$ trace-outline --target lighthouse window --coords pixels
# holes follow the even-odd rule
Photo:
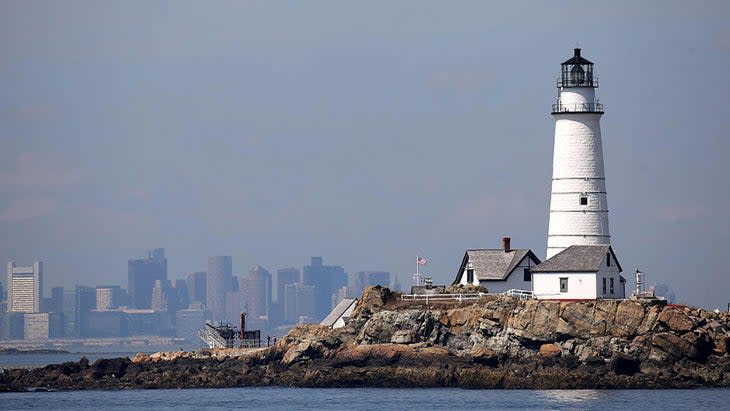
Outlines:
[[[581,206],[585,206],[588,205],[588,197],[584,196],[581,196],[580,199],[580,204]]]
[[[469,284],[473,283],[474,279],[474,269],[467,269],[467,281]]]
[[[567,293],[568,291],[568,278],[562,277],[564,278],[559,278],[560,284],[560,292],[563,293]]]
[[[576,85],[580,85],[584,83],[585,77],[585,73],[583,69],[580,65],[574,65],[571,71],[570,75],[572,83]]]
[[[614,278],[610,278],[610,294],[614,294]]]
[[[523,271],[523,281],[528,282],[532,281],[531,280],[531,273],[529,268],[524,268]]]

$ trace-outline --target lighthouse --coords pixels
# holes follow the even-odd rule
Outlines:
[[[610,245],[607,199],[600,127],[600,119],[603,114],[603,106],[598,103],[595,92],[599,81],[594,75],[593,63],[581,56],[581,48],[575,48],[573,57],[562,63],[560,77],[557,81],[558,95],[556,103],[552,107],[552,114],[555,120],[552,185],[548,233],[547,255],[548,259],[572,245]]]

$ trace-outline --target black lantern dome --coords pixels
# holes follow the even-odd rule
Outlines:
[[[558,87],[598,87],[597,79],[594,78],[593,73],[593,63],[581,56],[581,48],[574,48],[574,56],[561,64],[561,76],[558,82]]]

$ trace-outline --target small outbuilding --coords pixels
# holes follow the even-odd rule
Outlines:
[[[531,269],[541,262],[530,249],[511,249],[511,241],[510,237],[503,237],[501,249],[467,249],[452,286],[465,285],[475,285],[484,287],[491,293],[500,293],[511,289],[524,290],[528,291],[532,290],[532,278]]]
[[[625,279],[620,275],[622,269],[613,249],[610,245],[572,245],[551,258],[532,268],[533,290],[534,297],[538,299],[573,300],[586,300],[602,298],[625,298]]]
[[[345,326],[347,321],[355,307],[358,300],[355,298],[344,298],[338,303],[324,320],[319,324],[321,325],[329,327],[333,329],[339,328]]]

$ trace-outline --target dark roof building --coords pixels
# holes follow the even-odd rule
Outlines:
[[[545,272],[597,272],[601,269],[602,265],[609,254],[617,266],[620,273],[623,272],[611,245],[574,245],[567,248],[546,261],[541,263],[532,269],[532,273]]]
[[[531,290],[531,276],[530,271],[532,267],[537,266],[540,262],[539,258],[529,249],[511,249],[511,239],[505,236],[502,240],[503,247],[498,249],[468,249],[465,253],[455,279],[452,285],[481,285],[487,288],[489,292],[503,292],[509,289]]]

